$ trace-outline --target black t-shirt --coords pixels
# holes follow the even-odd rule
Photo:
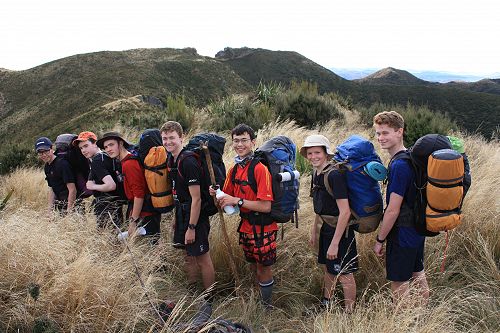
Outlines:
[[[183,154],[190,154],[182,151],[175,162],[173,162],[173,157],[169,156],[169,167],[173,169],[169,173],[172,183],[173,190],[178,200],[182,203],[191,202],[191,196],[189,192],[189,186],[196,185],[201,185],[201,179],[202,173],[200,165],[196,157],[192,155],[183,156]]]
[[[90,169],[89,180],[93,180],[98,186],[104,184],[103,179],[108,175],[112,177],[116,184],[117,188],[116,190],[109,192],[104,192],[94,191],[94,197],[99,198],[111,197],[120,198],[123,193],[123,180],[121,168],[121,164],[117,160],[110,158],[106,153],[102,152],[97,154],[93,157],[91,162]]]
[[[71,183],[75,183],[75,178],[69,162],[62,158],[56,157],[50,164],[46,163],[44,169],[45,174],[48,185],[52,188],[53,191],[57,200],[67,200],[69,192],[66,184]]]
[[[348,199],[348,190],[345,175],[336,170],[332,170],[329,175],[328,180],[333,192],[333,197],[328,193],[324,185],[324,174],[316,175],[313,178],[313,186],[316,190],[313,191],[313,199],[314,211],[316,214],[333,216],[339,216],[339,210],[336,201],[338,199]]]

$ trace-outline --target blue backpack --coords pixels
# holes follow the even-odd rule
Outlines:
[[[357,135],[353,135],[337,147],[331,164],[324,170],[324,183],[327,191],[333,196],[332,188],[328,182],[328,176],[330,172],[336,169],[345,174],[348,190],[348,196],[352,217],[350,224],[355,226],[355,230],[361,233],[368,233],[376,230],[383,216],[383,203],[380,185],[376,179],[369,175],[370,169],[367,168],[368,163],[373,162],[369,166],[377,165],[376,170],[385,174],[386,171],[382,164],[380,158],[376,152],[372,143],[363,137]]]
[[[237,168],[233,168],[231,178],[232,184],[247,185],[257,194],[257,185],[254,173],[255,166],[260,162],[266,166],[271,174],[272,180],[273,201],[271,211],[269,214],[263,214],[253,213],[260,216],[254,220],[251,212],[248,217],[251,222],[254,221],[263,225],[271,224],[273,220],[279,223],[285,223],[289,221],[295,222],[296,226],[298,222],[297,218],[299,187],[298,173],[295,168],[296,154],[296,146],[291,139],[285,136],[277,136],[267,141],[255,151],[254,157],[250,163],[248,174],[248,180],[242,181],[236,180],[235,177]],[[266,217],[261,216],[266,215]]]

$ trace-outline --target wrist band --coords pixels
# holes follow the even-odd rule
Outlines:
[[[385,238],[384,240],[380,240],[378,234],[376,237],[376,241],[379,243],[383,244],[385,242]]]

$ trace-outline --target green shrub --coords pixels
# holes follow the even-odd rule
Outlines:
[[[448,116],[438,112],[433,112],[426,106],[416,106],[409,104],[405,107],[398,105],[389,105],[380,103],[376,103],[367,108],[362,107],[358,109],[360,111],[362,121],[368,126],[372,126],[373,122],[373,118],[377,113],[385,111],[395,111],[401,114],[405,121],[404,143],[408,147],[414,144],[417,139],[422,136],[430,133],[447,134],[451,131],[458,129],[457,125]]]
[[[281,83],[272,81],[266,84],[261,81],[260,82],[257,88],[256,99],[261,102],[266,103],[270,105],[274,105],[276,97],[284,92],[284,88]]]
[[[13,146],[9,149],[4,151],[0,156],[0,174],[6,174],[12,171],[18,167],[25,166],[31,166],[36,165],[37,159],[34,152],[30,149],[25,147],[19,146]]]
[[[239,97],[229,96],[219,101],[214,101],[210,103],[208,108],[211,118],[211,128],[216,131],[221,131],[230,130],[240,123],[244,123],[250,126],[256,131],[275,118],[275,114],[272,108],[267,103],[257,102],[252,102],[249,98],[244,96]]]
[[[298,125],[311,128],[317,124],[323,124],[335,118],[339,119],[343,119],[343,114],[338,110],[334,101],[328,96],[322,96],[318,94],[318,88],[317,84],[304,81],[300,83],[292,83],[291,88],[276,97],[276,113],[283,119],[290,119],[295,120]]]
[[[187,106],[184,95],[180,96],[168,96],[166,103],[166,115],[168,119],[163,119],[165,120],[157,125],[160,126],[167,120],[174,120],[180,123],[184,130],[187,131],[193,126],[195,119],[195,113],[193,109]]]

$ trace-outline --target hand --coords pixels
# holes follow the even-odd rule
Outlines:
[[[195,242],[195,230],[193,229],[189,229],[189,227],[185,234],[185,244],[191,244]]]
[[[223,208],[226,206],[235,206],[239,203],[237,202],[241,199],[228,195],[226,195],[219,199],[218,202],[221,208]]]
[[[329,260],[333,260],[337,259],[338,253],[338,244],[336,244],[332,242],[329,247],[327,251],[326,258]]]
[[[89,190],[95,190],[95,181],[91,180],[88,180],[86,183],[86,188]]]
[[[312,248],[315,248],[317,244],[316,245],[317,241],[317,237],[315,229],[311,234],[310,236],[309,243]]]
[[[376,241],[374,246],[373,249],[373,250],[378,257],[382,257],[383,255],[383,244],[379,242]]]
[[[213,185],[209,186],[209,192],[211,196],[215,196],[216,194],[216,189],[219,188],[219,185],[211,186]]]

